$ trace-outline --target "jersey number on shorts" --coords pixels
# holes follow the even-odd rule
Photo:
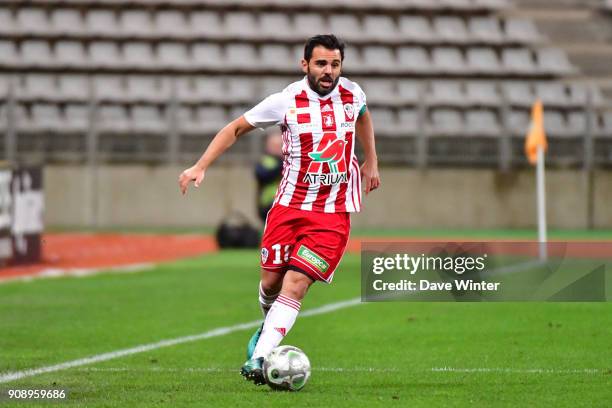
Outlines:
[[[270,247],[274,251],[274,255],[273,264],[277,264],[286,263],[289,261],[291,250],[291,245],[287,244],[282,248],[281,244],[275,244]]]

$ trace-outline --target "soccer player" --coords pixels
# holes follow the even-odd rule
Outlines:
[[[264,357],[279,344],[292,327],[298,315],[302,300],[310,286],[316,281],[330,283],[348,242],[350,227],[350,213],[361,211],[361,188],[366,194],[379,187],[380,183],[372,122],[366,106],[366,96],[358,85],[341,76],[345,45],[333,35],[316,35],[306,42],[301,63],[305,78],[287,86],[283,91],[269,96],[242,116],[229,123],[217,134],[196,164],[182,172],[179,178],[180,190],[184,195],[191,181],[197,187],[201,184],[210,165],[242,135],[257,127],[281,126],[283,131],[283,176],[277,191],[273,206],[269,212],[261,244],[261,279],[259,285],[259,303],[265,319],[262,325],[251,338],[247,347],[247,360],[241,370],[241,375],[257,384],[265,384],[262,369]],[[360,168],[355,155],[355,139],[359,141],[366,156]]]

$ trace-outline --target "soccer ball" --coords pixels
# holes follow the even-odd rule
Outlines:
[[[296,347],[288,345],[285,345],[274,348],[264,360],[263,367],[263,371],[266,382],[272,389],[279,390],[298,391],[304,387],[310,376],[311,370],[310,361],[304,352]]]

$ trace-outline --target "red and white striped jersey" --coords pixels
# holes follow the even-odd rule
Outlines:
[[[243,115],[246,120],[255,127],[266,127],[280,124],[283,131],[283,152],[284,156],[283,175],[276,194],[274,204],[315,212],[359,212],[361,205],[361,179],[359,167],[355,154],[355,125],[358,117],[365,109],[366,97],[359,85],[341,77],[331,94],[322,97],[310,88],[305,76],[301,81],[294,82],[285,88],[282,92],[271,95]]]

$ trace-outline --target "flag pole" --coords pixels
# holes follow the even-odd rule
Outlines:
[[[537,198],[538,235],[539,247],[539,257],[540,261],[547,261],[547,233],[546,210],[545,178],[545,161],[544,148],[540,144],[537,148],[536,178]]]

